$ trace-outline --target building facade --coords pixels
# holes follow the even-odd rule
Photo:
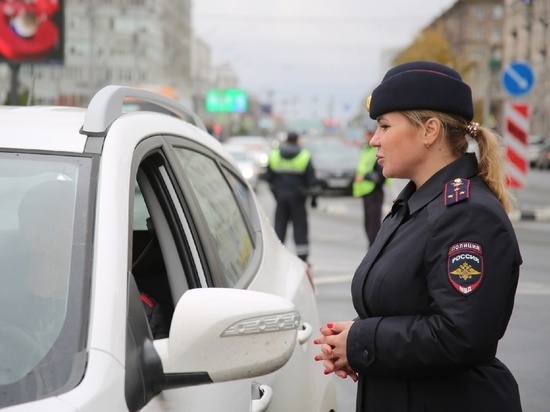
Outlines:
[[[520,100],[528,103],[530,108],[530,134],[550,139],[550,64],[549,56],[550,50],[550,0],[458,0],[448,9],[429,24],[424,30],[431,29],[440,31],[445,35],[452,53],[466,69],[461,72],[466,82],[471,85],[476,105],[476,113],[483,113],[476,117],[487,126],[493,127],[501,131],[504,126],[504,107],[507,102]],[[535,86],[528,94],[518,97],[513,97],[506,92],[502,84],[502,72],[513,61],[525,62],[532,67],[535,77]]]
[[[550,140],[550,96],[548,92],[550,88],[550,30],[548,26],[550,19],[550,0],[505,0],[506,7],[505,24],[504,28],[505,42],[503,61],[505,66],[514,61],[520,61],[528,64],[532,67],[535,78],[534,88],[527,94],[516,99],[528,102],[530,109],[530,134],[540,136]],[[513,100],[510,96],[507,100]]]
[[[449,43],[451,53],[455,56],[460,65],[462,77],[472,88],[473,96],[476,106],[476,118],[488,126],[498,128],[502,117],[502,102],[505,97],[500,84],[500,73],[502,66],[504,43],[503,33],[505,20],[505,9],[504,0],[459,0],[432,22],[428,28],[441,31]]]
[[[210,46],[203,40],[195,37],[192,42],[191,75],[192,79],[193,101],[194,108],[197,114],[203,118],[205,117],[206,113],[205,107],[206,101],[206,97],[208,90],[212,85],[212,78],[213,74],[212,63],[212,56]]]
[[[129,85],[160,85],[169,86],[178,91],[181,101],[191,101],[191,0],[65,0],[65,57],[63,66],[36,64],[21,64],[19,76],[20,87],[30,89],[34,104],[57,104],[85,106],[96,91],[108,84]]]

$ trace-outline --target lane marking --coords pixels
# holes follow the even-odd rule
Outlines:
[[[314,284],[317,285],[326,285],[342,283],[350,283],[353,277],[353,275],[338,275],[322,276],[314,278]]]
[[[550,296],[550,284],[546,283],[536,282],[520,282],[518,286],[517,294],[526,295],[543,295]]]

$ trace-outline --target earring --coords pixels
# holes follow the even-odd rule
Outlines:
[[[430,148],[430,144],[426,142],[425,144],[424,142],[424,144],[427,150],[428,149]]]

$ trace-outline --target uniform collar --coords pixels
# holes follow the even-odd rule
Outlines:
[[[468,153],[461,157],[437,172],[418,190],[412,181],[408,183],[398,196],[395,203],[407,202],[410,214],[414,213],[438,196],[442,194],[446,183],[456,178],[463,178],[468,179],[478,174],[478,165],[476,157],[474,153]]]

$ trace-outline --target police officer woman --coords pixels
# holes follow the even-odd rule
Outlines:
[[[471,90],[454,69],[433,62],[417,61],[400,65],[389,70],[367,101],[370,117],[378,121],[378,129],[370,143],[378,148],[377,157],[386,177],[405,178],[410,181],[398,196],[375,241],[356,271],[352,283],[352,300],[358,315],[353,321],[331,322],[321,329],[321,335],[313,341],[321,347],[316,360],[323,361],[326,372],[358,380],[357,411],[405,412],[410,411],[487,411],[512,412],[521,411],[518,385],[508,368],[495,357],[499,340],[503,337],[512,311],[522,258],[513,228],[507,214],[510,204],[504,181],[504,163],[498,137],[489,130],[473,122],[473,106]],[[472,153],[467,153],[468,139],[474,139],[479,149],[479,159]]]

